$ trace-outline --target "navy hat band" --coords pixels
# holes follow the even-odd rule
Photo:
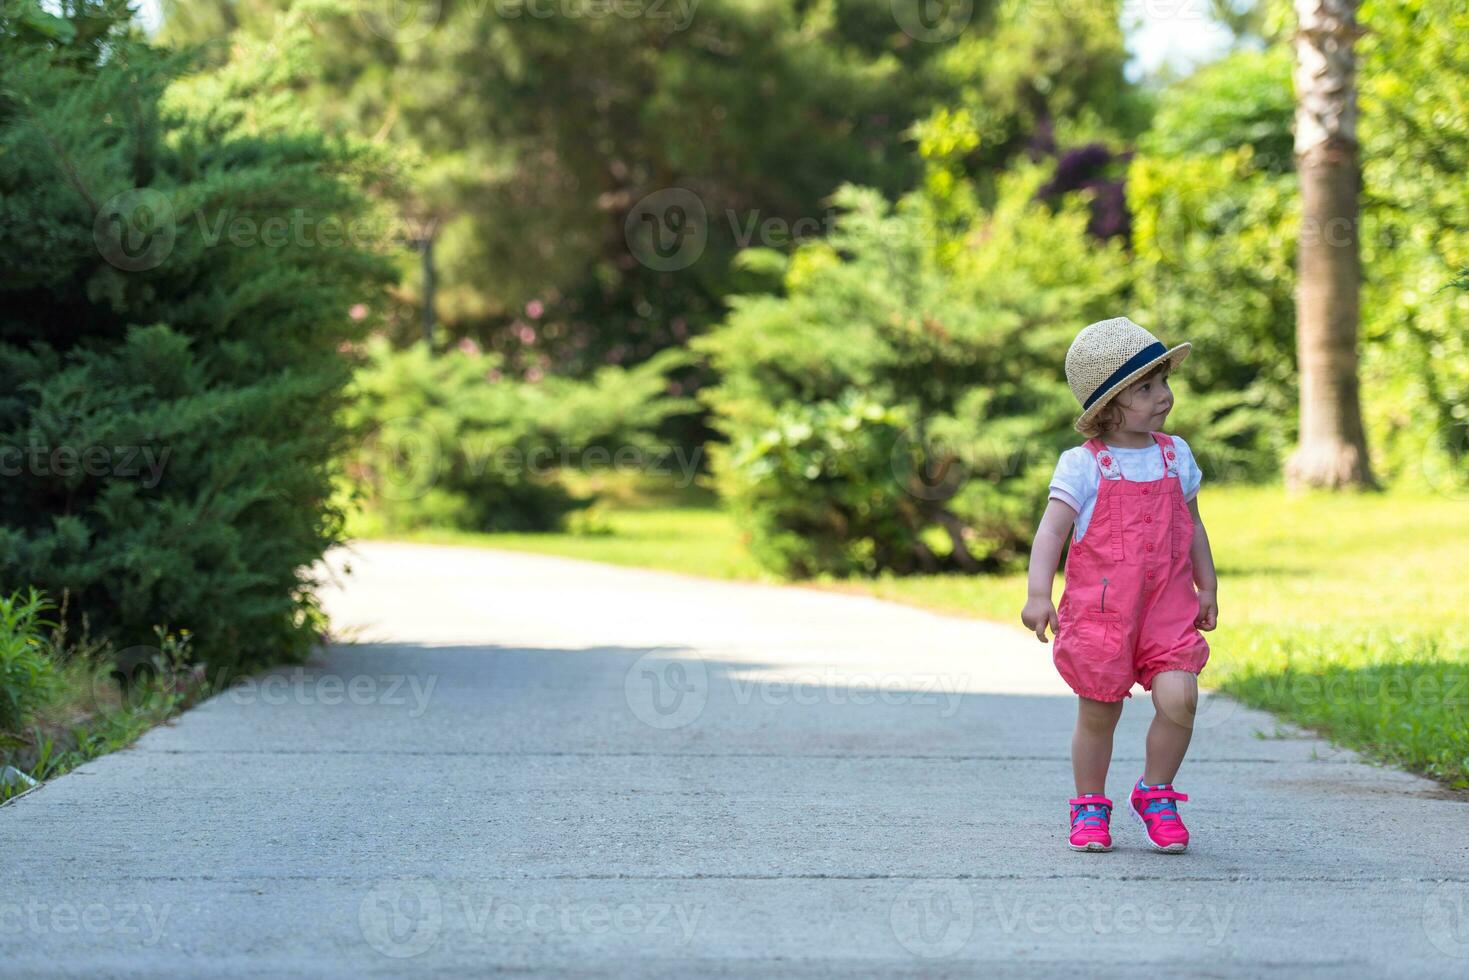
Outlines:
[[[1083,410],[1089,410],[1102,394],[1108,391],[1121,380],[1147,363],[1167,353],[1167,348],[1162,342],[1155,342],[1131,357],[1096,388],[1083,404]]]

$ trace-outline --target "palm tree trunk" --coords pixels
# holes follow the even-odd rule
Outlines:
[[[1356,132],[1355,41],[1361,32],[1355,20],[1357,0],[1295,0],[1298,28],[1294,39],[1296,104],[1295,153],[1300,182],[1303,215],[1298,246],[1297,335],[1300,378],[1300,442],[1284,467],[1287,487],[1377,487],[1370,468],[1360,407],[1357,353],[1361,272],[1359,250],[1358,189],[1360,178]]]

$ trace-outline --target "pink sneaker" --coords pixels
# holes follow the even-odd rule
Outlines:
[[[1182,853],[1188,848],[1189,833],[1177,811],[1176,801],[1188,801],[1188,796],[1173,789],[1172,783],[1156,787],[1146,787],[1140,779],[1130,794],[1130,811],[1143,827],[1150,844],[1157,851],[1169,853]]]
[[[1109,824],[1113,801],[1099,794],[1087,794],[1070,800],[1071,809],[1071,829],[1069,837],[1069,848],[1079,851],[1110,851],[1112,847]]]

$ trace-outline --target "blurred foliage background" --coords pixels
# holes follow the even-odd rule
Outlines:
[[[126,0],[13,1],[0,8],[0,432],[31,460],[0,484],[0,595],[35,586],[67,600],[57,618],[127,648],[166,626],[190,629],[189,657],[239,668],[303,654],[322,631],[309,565],[350,534],[606,531],[598,473],[622,452],[647,472],[661,455],[695,461],[703,501],[722,507],[761,570],[792,578],[1012,574],[1023,568],[1056,454],[1077,442],[1063,355],[1080,326],[1124,312],[1170,343],[1192,341],[1169,428],[1190,441],[1210,486],[1273,484],[1297,435],[1296,250],[1301,205],[1292,148],[1292,10],[1285,0],[1208,4],[1234,43],[1217,61],[1184,71],[1131,75],[1122,0],[1057,5],[998,0],[934,7],[875,0],[704,0],[700,3],[376,3],[353,0],[162,0],[160,30],[145,35]],[[1393,491],[1463,494],[1469,397],[1469,256],[1469,11],[1460,0],[1362,0],[1358,74],[1362,171],[1361,387],[1373,469]],[[56,464],[54,450],[133,446],[169,454],[157,477]]]

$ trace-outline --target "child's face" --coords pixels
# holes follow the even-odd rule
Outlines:
[[[1136,432],[1148,432],[1162,429],[1167,416],[1173,405],[1173,396],[1168,380],[1168,369],[1164,370],[1150,377],[1135,382],[1119,394],[1115,400],[1122,409],[1124,429]]]

